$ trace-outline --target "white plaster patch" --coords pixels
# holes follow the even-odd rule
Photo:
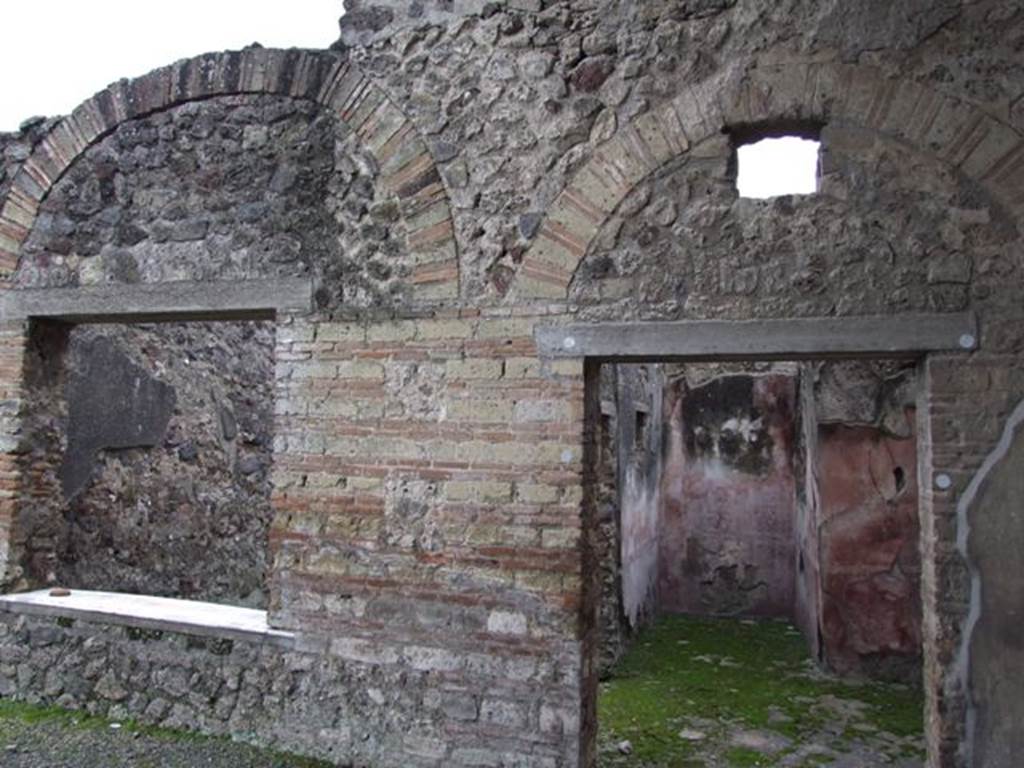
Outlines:
[[[527,620],[525,615],[521,613],[496,610],[490,613],[487,625],[488,631],[496,634],[513,635],[526,635],[528,626]]]

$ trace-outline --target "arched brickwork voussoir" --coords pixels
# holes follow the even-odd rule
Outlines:
[[[0,278],[6,280],[17,267],[21,245],[31,231],[40,206],[58,180],[87,148],[114,130],[120,123],[190,101],[235,94],[268,94],[313,100],[330,110],[358,136],[379,165],[381,182],[399,199],[409,248],[416,265],[412,277],[414,298],[424,300],[453,298],[458,296],[458,260],[448,196],[432,155],[411,121],[374,83],[338,55],[325,51],[250,49],[244,51],[209,54],[165,66],[137,79],[118,81],[82,104],[50,131],[23,165],[0,212]]]
[[[729,126],[792,120],[848,123],[889,135],[934,156],[983,185],[1020,220],[1024,221],[1024,139],[1015,130],[971,105],[912,82],[886,77],[875,68],[829,63],[777,65],[753,68],[739,78],[721,77],[684,90],[667,105],[637,117],[597,149],[552,205],[534,242],[524,258],[511,294],[519,299],[564,299],[575,271],[599,231],[623,199],[643,179],[696,144]]]

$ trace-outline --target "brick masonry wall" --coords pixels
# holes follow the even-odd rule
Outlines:
[[[277,421],[274,472],[276,522],[270,536],[274,553],[271,618],[274,625],[330,636],[328,654],[345,660],[430,674],[454,702],[420,717],[444,765],[491,765],[481,754],[500,745],[530,764],[575,765],[579,739],[581,652],[577,623],[581,605],[580,517],[583,414],[582,365],[576,361],[542,364],[535,356],[531,319],[463,315],[371,325],[293,321],[279,327],[277,352]]]
[[[0,430],[0,587],[7,588],[17,571],[17,552],[12,552],[12,534],[15,524],[18,494],[21,476],[17,462],[17,453],[19,445],[20,415],[22,388],[21,384],[26,342],[25,330],[22,323],[0,323]]]
[[[989,516],[975,519],[970,508],[960,511],[957,506],[970,482],[993,449],[1003,425],[1021,399],[1024,377],[1017,354],[998,354],[1001,322],[989,327],[991,353],[973,355],[969,366],[956,356],[932,356],[925,367],[929,407],[918,422],[925,432],[918,446],[927,452],[921,466],[935,467],[933,477],[920,479],[924,507],[933,513],[922,518],[922,600],[925,609],[922,628],[925,646],[925,681],[935,697],[927,711],[926,734],[937,747],[939,765],[968,764],[973,737],[962,717],[972,661],[963,628],[973,600],[967,562],[958,545],[958,535],[967,536],[973,526],[984,526],[987,531],[1002,530],[1005,536],[1020,536],[1016,527],[1004,519]],[[947,489],[937,486],[934,474],[946,474],[951,482]],[[985,707],[984,700],[970,700],[970,707]]]

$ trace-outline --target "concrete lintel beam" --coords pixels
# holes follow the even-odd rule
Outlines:
[[[607,361],[702,360],[788,360],[838,358],[915,358],[934,351],[970,351],[977,346],[977,325],[973,313],[952,314],[913,314],[888,316],[735,321],[725,320],[580,324],[538,327],[535,336],[541,357],[574,358],[584,357]]]
[[[0,293],[0,321],[13,321],[31,318],[45,318],[79,323],[92,322],[144,322],[271,319],[278,314],[307,314],[313,309],[313,284],[310,278],[280,278],[257,280],[100,285],[65,288],[13,290]]]

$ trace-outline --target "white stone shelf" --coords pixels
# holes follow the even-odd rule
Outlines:
[[[55,596],[47,589],[32,592],[0,595],[0,611],[10,613],[61,617],[148,629],[268,644],[289,648],[295,646],[296,634],[269,628],[266,611],[197,601],[134,594],[79,590],[71,590],[68,596]]]

